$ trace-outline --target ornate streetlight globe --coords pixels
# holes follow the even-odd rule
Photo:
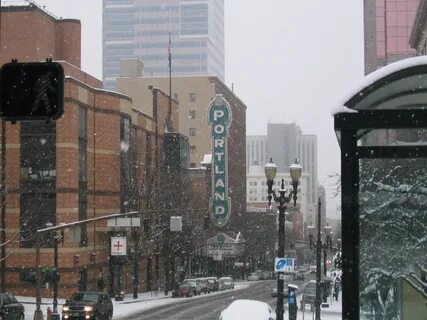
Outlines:
[[[294,183],[298,182],[301,176],[302,172],[302,166],[299,164],[297,159],[295,159],[295,163],[291,164],[289,168],[291,178],[293,183]]]
[[[276,175],[277,171],[277,167],[273,162],[271,157],[270,160],[267,164],[266,164],[264,168],[265,172],[265,175],[268,182],[269,182],[273,181]]]

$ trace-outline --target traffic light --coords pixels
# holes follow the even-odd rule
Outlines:
[[[51,62],[39,62],[19,63],[15,61],[3,65],[0,70],[0,116],[5,120],[14,122],[22,120],[54,120],[60,118],[63,113],[64,87],[64,72],[63,68],[59,63]]]

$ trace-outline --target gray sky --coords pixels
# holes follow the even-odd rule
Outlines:
[[[316,134],[318,138],[318,159],[319,183],[325,184],[328,194],[328,215],[337,216],[337,199],[332,199],[333,189],[333,181],[326,179],[329,174],[340,173],[340,153],[333,129],[333,119],[329,111],[363,76],[363,1],[323,0],[301,0],[295,1],[273,0],[225,0],[226,84],[230,86],[233,82],[235,92],[247,105],[247,134],[266,134],[266,126],[268,122],[296,122],[306,134]],[[62,18],[79,18],[82,23],[82,69],[101,79],[102,75],[102,0],[35,0],[45,6],[47,10]]]

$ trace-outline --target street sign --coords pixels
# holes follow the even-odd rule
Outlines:
[[[279,279],[281,280],[285,280],[286,277],[285,274],[281,273],[279,275]]]
[[[126,255],[127,249],[126,237],[111,237],[111,255],[114,256],[121,256]]]
[[[222,261],[222,251],[220,250],[215,250],[213,254],[213,260],[216,261]]]
[[[139,227],[141,226],[140,219],[139,217],[131,217],[129,218],[126,217],[122,218],[116,218],[108,219],[107,222],[107,226],[110,227]]]
[[[276,258],[275,261],[274,269],[276,273],[279,272],[293,272],[294,270],[294,259],[292,258]]]

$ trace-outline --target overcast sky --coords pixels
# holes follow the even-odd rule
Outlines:
[[[230,87],[233,82],[235,93],[247,104],[247,134],[266,134],[267,122],[296,122],[306,134],[316,134],[318,138],[318,159],[319,183],[324,184],[328,194],[328,215],[337,216],[338,199],[332,199],[333,182],[326,176],[340,172],[340,153],[333,129],[333,120],[330,111],[336,104],[363,76],[363,1],[323,0],[299,0],[295,1],[281,0],[225,0],[226,82]],[[102,75],[102,0],[37,0],[41,5],[46,5],[46,9],[59,17],[80,19],[82,23],[82,69],[101,79]]]

